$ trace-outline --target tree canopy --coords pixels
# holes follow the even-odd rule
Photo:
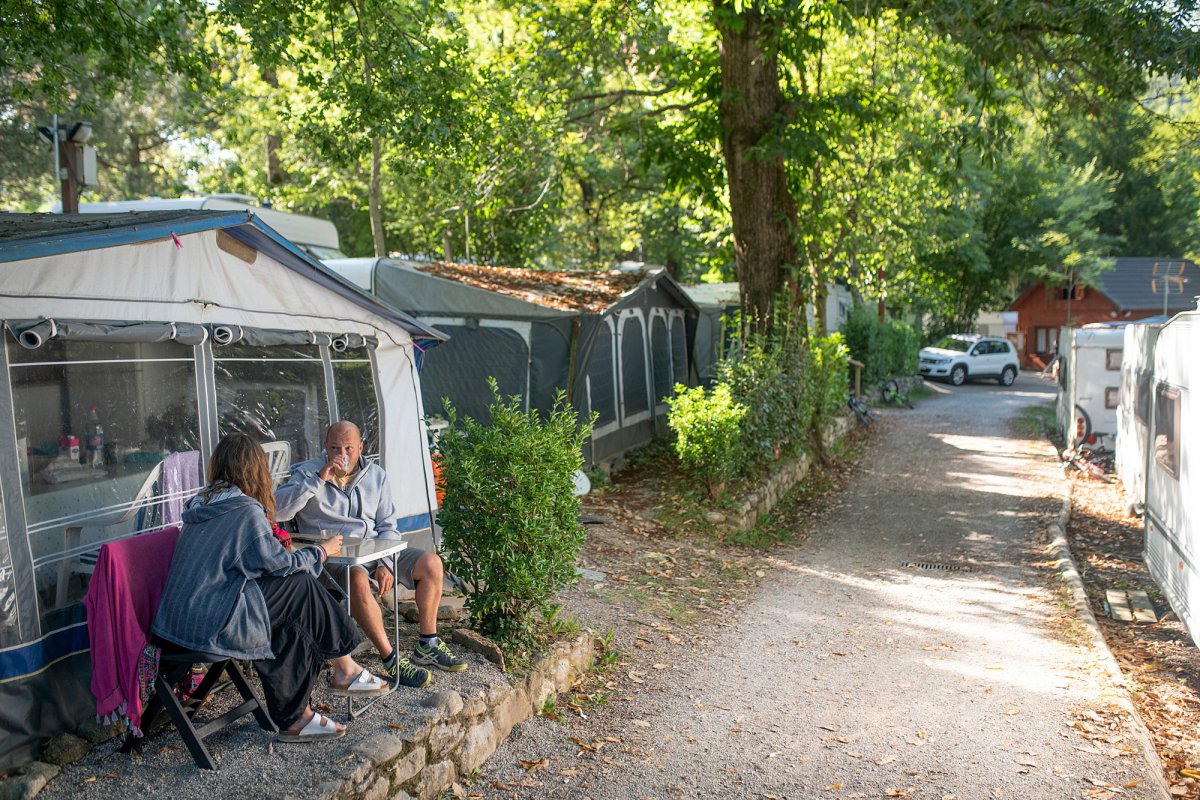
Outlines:
[[[1117,255],[1182,257],[1200,252],[1196,88],[1200,49],[1195,3],[1116,0],[913,2],[623,0],[497,0],[334,0],[184,0],[90,4],[17,0],[0,8],[7,35],[0,45],[0,205],[9,210],[47,209],[56,197],[51,154],[35,133],[55,115],[93,121],[103,177],[84,200],[234,191],[335,220],[349,254],[402,253],[532,267],[604,268],[626,259],[661,264],[684,280],[739,280],[747,323],[766,330],[776,304],[821,310],[828,285],[839,281],[880,310],[926,313],[933,330],[967,327],[981,308],[1003,306],[1027,279],[1087,283]]]

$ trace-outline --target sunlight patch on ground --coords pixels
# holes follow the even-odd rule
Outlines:
[[[1046,456],[1045,443],[1029,440],[1015,440],[1006,436],[987,436],[951,434],[935,434],[931,437],[949,446],[966,451],[995,454],[1008,457],[1025,456]]]
[[[812,585],[819,598],[806,609],[792,609],[786,615],[800,630],[832,632],[844,624],[856,628],[845,640],[853,644],[863,620],[843,619],[840,610],[850,598],[887,630],[898,669],[904,662],[923,664],[927,669],[953,676],[973,687],[1005,686],[1031,693],[1055,693],[1065,688],[1066,680],[1061,671],[1061,649],[1066,645],[1047,634],[1030,636],[1030,617],[1043,617],[1046,602],[1037,586],[1004,581],[985,575],[934,576],[888,569],[863,577],[777,562],[776,566],[818,578]]]
[[[946,476],[957,487],[970,490],[1017,497],[1026,497],[1029,493],[1029,488],[1027,484],[1027,476],[1021,475],[1007,476],[983,473],[947,472]]]

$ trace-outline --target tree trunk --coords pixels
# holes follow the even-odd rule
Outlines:
[[[781,30],[751,7],[736,15],[731,4],[716,0],[715,13],[720,40],[720,66],[722,89],[719,107],[722,148],[728,179],[735,254],[742,310],[746,325],[753,331],[770,332],[775,301],[786,284],[796,282],[795,270],[798,260],[794,234],[797,226],[797,207],[788,189],[786,171],[782,155],[774,149],[772,140],[781,115],[786,111],[781,86],[775,47]],[[803,298],[797,290],[798,306],[802,308]]]
[[[371,172],[369,188],[369,212],[375,256],[382,257],[387,255],[387,251],[382,220],[381,178],[382,166],[382,143],[378,135],[372,138],[372,149]]]
[[[278,186],[286,181],[287,176],[280,162],[278,153],[282,146],[282,137],[277,133],[266,133],[265,138],[266,180],[269,186]],[[273,89],[278,90],[279,86],[275,70],[264,70],[263,77],[264,82]]]

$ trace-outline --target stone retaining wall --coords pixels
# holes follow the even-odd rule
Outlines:
[[[344,778],[321,784],[312,796],[316,800],[431,800],[458,779],[478,769],[516,725],[542,710],[549,698],[569,689],[578,675],[588,670],[594,660],[594,635],[588,630],[573,641],[557,644],[518,684],[492,686],[484,696],[465,698],[455,691],[433,692],[422,703],[437,711],[419,730],[402,734],[383,734],[351,744],[346,757],[334,757],[339,764],[346,758]]]
[[[717,514],[720,518],[711,520],[731,530],[744,531],[753,527],[761,516],[768,514],[781,499],[809,473],[810,461],[806,455],[781,461],[760,484],[757,490],[746,495],[736,508],[724,514]],[[836,417],[825,433],[825,446],[830,446],[844,435],[852,427],[849,417]]]

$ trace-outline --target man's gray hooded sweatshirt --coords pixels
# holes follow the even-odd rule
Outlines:
[[[318,475],[326,463],[326,457],[322,455],[291,467],[289,481],[276,490],[277,519],[284,521],[294,517],[300,534],[317,535],[323,530],[349,537],[399,539],[403,537],[396,528],[396,513],[386,472],[378,465],[359,462],[359,467],[344,491],[335,483],[322,480]]]
[[[182,515],[183,524],[152,628],[154,634],[186,648],[244,660],[273,659],[269,619],[266,603],[255,579],[266,576],[284,576],[298,572],[319,573],[323,557],[318,547],[307,547],[289,553],[274,536],[262,504],[233,487],[206,497],[203,492],[189,501]]]

